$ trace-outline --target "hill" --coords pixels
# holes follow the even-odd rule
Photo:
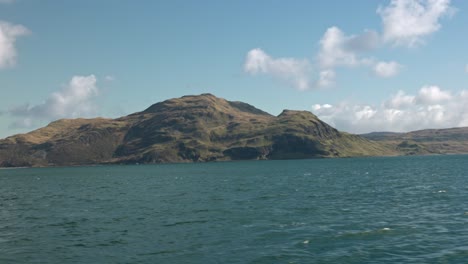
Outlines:
[[[437,129],[430,129],[414,131],[406,133],[379,132],[375,132],[367,134],[362,134],[361,136],[370,140],[376,141],[387,144],[397,151],[407,155],[438,154],[461,154],[468,153],[468,127],[463,127],[461,128]]]
[[[0,140],[0,166],[60,166],[98,164],[117,164],[220,161],[229,160],[317,158],[388,155],[395,155],[399,153],[385,144],[372,141],[359,136],[341,132],[323,122],[310,112],[285,110],[279,116],[274,116],[243,102],[233,102],[207,94],[195,96],[186,96],[157,103],[143,111],[115,119],[96,118],[92,119],[65,119],[52,122],[47,126],[26,134],[20,134]]]

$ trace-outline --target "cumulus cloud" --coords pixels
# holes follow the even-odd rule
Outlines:
[[[380,37],[377,32],[369,30],[364,31],[361,35],[347,35],[337,27],[329,27],[320,40],[320,50],[318,54],[318,62],[322,70],[320,74],[319,83],[322,86],[328,86],[334,83],[334,79],[336,75],[335,68],[340,66],[351,67],[362,66],[371,67],[376,76],[384,78],[392,77],[397,75],[403,66],[394,61],[386,62],[375,62],[374,58],[362,56],[363,53],[372,51],[378,48],[380,44]]]
[[[443,17],[453,14],[455,9],[450,6],[450,0],[392,0],[388,6],[378,8],[377,13],[381,16],[383,25],[383,40],[390,43],[412,47],[425,42],[423,38],[439,30],[441,27],[439,20]]]
[[[468,126],[468,106],[466,103],[468,99],[468,91],[464,90],[454,95],[450,92],[442,89],[436,86],[424,86],[416,94],[412,95],[400,91],[377,106],[368,104],[357,104],[345,101],[335,105],[325,104],[317,104],[312,106],[312,111],[320,118],[341,130],[356,133],[365,133],[375,131],[386,131],[403,132],[431,128],[442,128]]]
[[[96,107],[93,103],[93,99],[98,95],[99,90],[96,84],[98,79],[93,75],[87,76],[74,76],[67,85],[66,85],[60,90],[51,94],[44,102],[36,105],[31,105],[27,104],[15,107],[8,111],[9,115],[19,118],[11,127],[29,127],[33,126],[35,121],[50,121],[61,118],[66,118],[83,117],[93,115],[96,113]]]
[[[244,71],[253,75],[260,74],[267,74],[286,81],[299,90],[306,90],[312,88],[318,88],[332,86],[335,82],[337,67],[355,67],[359,66],[374,67],[374,64],[377,76],[386,78],[394,76],[399,72],[401,65],[395,62],[382,62],[376,63],[373,58],[361,56],[363,53],[375,50],[379,45],[380,42],[378,33],[374,31],[368,30],[359,35],[347,35],[337,27],[329,27],[320,40],[320,49],[317,55],[316,65],[311,65],[307,59],[283,58],[273,58],[261,49],[253,49],[248,52],[246,58],[244,65]],[[318,69],[317,72],[312,72],[312,68]]]
[[[29,34],[31,32],[27,28],[21,25],[17,25],[9,23],[10,22],[0,21],[0,69],[3,68],[14,66],[16,63],[17,52],[15,47],[16,39],[19,37]]]
[[[366,31],[360,35],[346,35],[337,27],[329,27],[326,31],[320,41],[320,46],[321,48],[318,55],[319,65],[324,69],[330,69],[339,66],[355,66],[365,64],[369,64],[370,60],[366,58],[360,58],[358,53],[374,50],[378,46],[379,40],[378,34],[374,31]]]
[[[317,86],[320,87],[327,87],[333,85],[335,82],[336,74],[334,70],[321,70],[319,74],[319,79],[317,83]]]
[[[400,90],[401,91],[398,91],[396,95],[393,96],[389,99],[384,102],[384,106],[385,108],[394,109],[405,109],[412,106],[414,102],[415,98],[415,96],[411,95],[407,95],[405,92]]]
[[[319,50],[316,55],[316,60],[312,65],[317,71],[312,79],[316,80],[311,85],[309,71],[311,64],[306,60],[300,60],[293,58],[284,58],[274,59],[260,49],[254,49],[248,52],[244,67],[245,71],[252,74],[262,73],[271,75],[288,81],[299,90],[303,90],[313,87],[325,87],[334,85],[338,67],[366,67],[372,70],[376,77],[387,78],[393,77],[399,74],[403,66],[395,61],[379,61],[368,54],[373,51],[383,48],[389,45],[414,47],[424,42],[424,38],[441,29],[440,19],[445,16],[449,16],[455,13],[455,8],[451,6],[450,0],[391,0],[389,5],[377,8],[377,13],[381,16],[383,29],[381,33],[373,30],[366,30],[359,34],[346,34],[339,28],[335,26],[328,28],[319,41]],[[465,69],[468,73],[468,64]]]
[[[452,96],[450,92],[441,90],[438,86],[425,86],[420,89],[420,90],[417,97],[416,98],[417,102],[421,104],[437,104],[452,99]]]
[[[402,67],[403,66],[394,61],[386,62],[383,61],[376,63],[373,68],[375,75],[379,77],[386,78],[392,77],[398,74]]]
[[[310,88],[311,84],[309,78],[309,73],[311,69],[310,64],[307,60],[300,60],[292,58],[273,58],[261,49],[257,48],[248,52],[244,66],[245,73],[246,72],[253,75],[258,74],[269,74],[279,79],[286,81],[299,90],[305,90]]]

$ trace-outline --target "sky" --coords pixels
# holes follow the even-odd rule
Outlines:
[[[33,130],[60,118],[95,117],[118,117],[142,110],[157,102],[185,95],[208,93],[233,101],[243,101],[277,116],[283,109],[308,110],[339,130],[354,133],[377,131],[405,132],[422,129],[468,126],[468,33],[468,0],[371,0],[347,1],[338,0],[295,1],[263,0],[252,1],[180,0],[120,0],[79,0],[0,0],[0,138]]]

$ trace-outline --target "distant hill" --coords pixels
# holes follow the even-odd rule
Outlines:
[[[233,102],[207,94],[195,96],[186,96],[157,103],[143,111],[115,119],[65,119],[52,122],[47,126],[28,133],[12,136],[0,141],[0,166],[6,167],[17,166],[59,166],[101,164],[118,164],[221,161],[230,160],[283,159],[395,155],[400,154],[391,145],[375,142],[359,136],[341,132],[323,122],[310,112],[285,110],[278,116],[273,116],[244,102]]]
[[[437,129],[430,129],[415,131],[406,133],[376,132],[359,135],[370,140],[381,142],[393,147],[397,151],[407,155],[436,154],[461,154],[468,153],[468,127],[461,128]]]

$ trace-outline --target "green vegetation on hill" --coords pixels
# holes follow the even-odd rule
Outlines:
[[[360,135],[370,140],[377,141],[387,145],[399,152],[406,155],[416,155],[439,154],[461,154],[468,153],[468,130],[467,126],[462,128],[434,129],[421,130],[405,133],[377,132]]]
[[[116,119],[66,119],[53,122],[47,126],[29,133],[12,136],[0,141],[0,166],[58,166],[115,163],[154,163],[177,162],[194,162],[259,159],[286,159],[389,155],[397,155],[398,151],[384,144],[368,140],[362,137],[340,132],[322,121],[310,112],[285,110],[276,117],[245,103],[228,101],[209,94],[204,94],[197,96],[186,96],[157,103],[143,111]]]

